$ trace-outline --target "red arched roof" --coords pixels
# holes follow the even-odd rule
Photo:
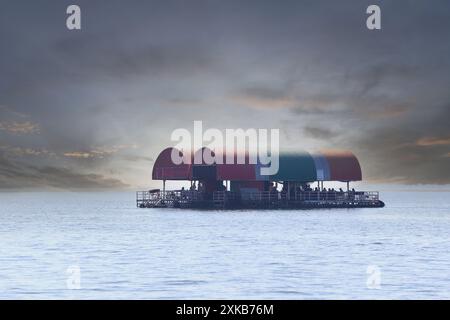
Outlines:
[[[155,161],[153,168],[152,175],[153,180],[191,180],[191,165],[182,163],[183,164],[175,164],[172,160],[172,152],[179,152],[180,157],[183,155],[181,151],[177,149],[169,147],[165,149],[160,153]]]
[[[255,171],[255,164],[249,164],[249,153],[242,153],[234,152],[233,158],[234,156],[233,164],[227,164],[226,154],[217,154],[213,151],[207,147],[203,147],[195,152],[194,158],[200,156],[202,160],[202,165],[207,165],[202,157],[206,154],[216,158],[217,163],[210,165],[216,167],[216,180],[233,180],[252,181],[256,180]],[[244,158],[244,164],[237,164],[238,155]],[[221,159],[217,159],[216,157],[221,157]]]
[[[330,171],[330,181],[358,181],[362,180],[361,168],[358,160],[354,154],[348,151],[324,151],[320,153],[326,158],[328,163]]]
[[[223,164],[217,164],[217,179],[220,180],[248,181],[256,181],[256,164],[250,164],[250,157],[248,152],[243,153],[234,152],[233,159],[234,157],[233,164],[226,164],[226,155],[224,155],[224,159]],[[238,164],[238,157],[245,160],[243,164]]]

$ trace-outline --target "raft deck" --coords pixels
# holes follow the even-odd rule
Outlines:
[[[140,208],[193,208],[216,209],[300,209],[323,208],[355,208],[384,207],[383,201],[379,200],[379,193],[376,191],[350,191],[346,192],[332,191],[308,191],[296,192],[292,194],[285,192],[272,192],[268,191],[239,193],[228,191],[216,191],[211,194],[206,194],[199,191],[180,190],[168,191],[161,191],[138,191],[136,194],[136,205]]]

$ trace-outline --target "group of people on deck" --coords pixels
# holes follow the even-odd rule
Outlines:
[[[344,195],[344,190],[340,188],[336,190],[333,188],[321,188],[317,187],[313,188],[307,183],[284,182],[281,191],[278,191],[276,182],[266,182],[265,191],[269,191],[270,197],[274,196],[277,197],[283,197],[283,194],[292,199],[298,197],[302,198],[307,197],[316,197],[322,199],[332,199],[340,194]],[[212,192],[208,190],[214,187],[214,191],[227,191],[227,187],[223,183],[223,181],[218,181],[214,184],[210,185],[201,181],[195,182],[195,180],[187,191],[183,186],[181,189],[180,195],[182,199],[191,198],[192,194],[189,192],[197,192],[203,194],[203,196],[208,196]],[[355,188],[353,188],[348,192],[348,196],[352,196],[356,194]]]
[[[281,192],[287,194],[292,198],[298,195],[301,197],[305,195],[316,195],[322,199],[330,199],[339,195],[344,195],[344,191],[341,187],[337,190],[333,188],[322,188],[316,187],[313,189],[309,184],[305,183],[299,185],[295,183],[292,183],[289,189],[288,183],[284,183]],[[353,187],[350,192],[350,189],[347,194],[351,195],[357,193]],[[278,192],[275,186],[271,186],[271,191]]]
[[[192,191],[198,191],[202,192],[206,189],[205,188],[202,182],[198,182],[198,188],[197,188],[195,180],[191,185],[189,190]],[[180,190],[184,191],[184,187]]]
[[[329,188],[327,191],[327,188],[323,188],[321,189],[317,187],[316,186],[313,190],[308,183],[307,185],[306,183],[305,187],[298,187],[297,190],[299,192],[319,192],[340,193],[344,193],[344,191],[341,187],[337,190],[333,189],[335,188]],[[355,189],[353,188],[352,187],[351,192],[355,192]]]
[[[299,185],[296,182],[290,189],[291,194],[292,193],[318,192],[323,193],[344,193],[344,190],[340,187],[337,191],[333,188],[322,188],[316,187],[313,189],[310,185],[306,183]],[[189,191],[194,191],[205,192],[206,188],[204,184],[200,180],[197,187],[195,180],[190,186]],[[268,189],[269,192],[273,193],[278,192],[277,183],[274,182],[270,182]],[[216,186],[215,191],[227,191],[226,187],[221,181],[217,181],[217,185]],[[287,193],[289,189],[288,188],[288,183],[284,183],[281,192],[283,193]],[[356,192],[353,187],[348,193],[354,193]],[[185,187],[182,187],[181,191],[185,191]]]

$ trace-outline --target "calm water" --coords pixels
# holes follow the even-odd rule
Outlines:
[[[134,193],[0,193],[0,298],[38,299],[57,298],[70,299],[103,298],[137,299],[226,298],[268,299],[367,298],[450,298],[450,192],[383,192],[382,197],[388,205],[381,209],[352,209],[301,211],[196,211],[149,209],[135,209],[134,204]],[[380,289],[370,289],[367,285],[368,277],[380,280]],[[77,267],[80,271],[80,289],[76,289]],[[367,274],[368,266],[373,266],[380,273]]]

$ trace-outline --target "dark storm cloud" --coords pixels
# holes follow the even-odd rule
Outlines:
[[[382,123],[366,130],[361,137],[353,137],[352,142],[356,149],[360,151],[364,158],[370,157],[374,159],[367,159],[366,163],[371,164],[366,166],[367,175],[373,179],[386,180],[392,179],[396,182],[407,183],[421,183],[426,184],[431,183],[448,184],[450,180],[450,162],[448,156],[450,148],[450,131],[449,127],[450,111],[450,99],[449,103],[441,106],[423,105],[423,109],[415,114],[400,119],[392,123]]]
[[[316,127],[315,127],[308,126],[303,129],[304,130],[304,134],[307,136],[313,137],[317,139],[330,139],[334,137],[335,137],[336,134],[330,130],[329,129]]]
[[[325,135],[319,130],[305,128],[305,135],[319,139],[328,139],[331,147],[336,134],[348,136],[345,140],[341,141],[339,146],[352,149],[360,158],[367,179],[381,181],[391,181],[399,183],[435,183],[446,184],[450,182],[450,162],[448,156],[450,148],[450,95],[443,89],[448,83],[419,72],[415,68],[389,67],[387,71],[382,71],[386,66],[374,69],[370,68],[359,76],[355,75],[352,79],[360,83],[350,85],[348,89],[340,87],[343,92],[313,96],[308,99],[312,102],[301,103],[306,97],[299,98],[299,107],[293,107],[294,114],[304,117],[313,114],[313,121],[319,122],[328,117],[330,126],[338,124],[333,134]],[[442,65],[440,70],[433,69],[435,75],[450,72],[448,66]]]
[[[192,128],[192,120],[203,120],[212,126],[281,128],[289,143],[334,148],[350,148],[360,157],[366,178],[381,181],[393,180],[406,183],[450,183],[449,152],[450,52],[450,4],[446,1],[270,1],[237,0],[233,1],[202,0],[184,1],[75,1],[82,7],[82,31],[68,31],[65,27],[65,9],[72,1],[19,1],[3,2],[0,14],[0,137],[1,185],[6,188],[50,186],[58,188],[87,187],[120,187],[122,183],[148,185],[153,158],[168,144],[171,131],[178,127]],[[370,31],[365,28],[366,7],[377,3],[382,7],[382,31]]]
[[[379,181],[392,181],[404,183],[450,183],[449,143],[450,133],[450,95],[447,88],[450,83],[450,45],[446,38],[450,29],[450,7],[448,3],[438,2],[425,7],[418,2],[397,2],[382,4],[384,30],[378,34],[360,30],[350,30],[350,24],[340,25],[333,34],[338,41],[330,41],[324,44],[314,44],[314,48],[324,48],[322,53],[326,59],[312,67],[299,64],[301,68],[291,68],[284,78],[254,89],[244,91],[247,104],[277,108],[282,105],[289,109],[298,119],[300,127],[303,120],[317,125],[303,125],[304,136],[328,142],[328,147],[350,148],[357,153],[363,164],[366,178]],[[404,10],[399,14],[399,6]],[[349,33],[342,33],[346,28]]]

